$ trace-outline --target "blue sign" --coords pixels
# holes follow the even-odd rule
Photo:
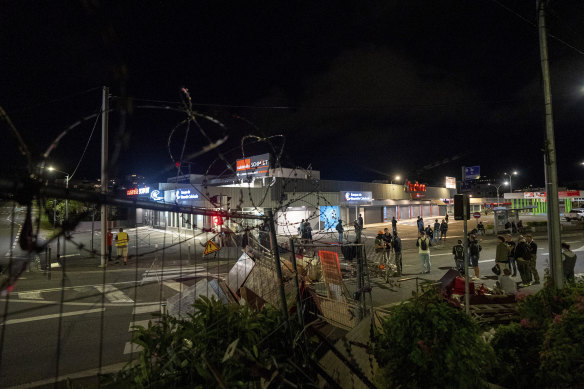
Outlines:
[[[150,199],[157,202],[163,202],[164,200],[164,198],[163,193],[161,196],[161,191],[157,190],[153,190],[150,194]]]
[[[179,200],[194,199],[198,199],[200,195],[196,193],[192,193],[190,189],[177,189],[175,193],[176,199]]]
[[[465,167],[464,170],[464,180],[475,180],[480,178],[480,166],[472,166],[470,167]]]
[[[320,221],[324,226],[324,230],[330,230],[335,228],[338,222],[339,214],[339,206],[320,206]]]

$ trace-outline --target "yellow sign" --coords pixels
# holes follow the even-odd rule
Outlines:
[[[207,241],[203,255],[211,254],[212,253],[217,251],[221,249],[220,248],[217,244],[210,240],[208,241]]]

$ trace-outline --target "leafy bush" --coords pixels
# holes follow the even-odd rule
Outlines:
[[[143,348],[136,364],[128,366],[119,373],[108,377],[105,382],[107,387],[132,388],[184,387],[194,388],[223,387],[256,387],[261,380],[268,382],[273,379],[277,382],[285,378],[292,382],[304,382],[312,380],[309,364],[305,364],[304,355],[290,341],[289,330],[283,321],[280,311],[269,307],[257,312],[247,306],[229,305],[202,297],[193,304],[197,311],[187,319],[179,319],[164,315],[159,323],[146,327],[137,327],[133,342]],[[302,367],[302,374],[297,370]]]
[[[539,368],[539,351],[543,342],[544,332],[541,328],[526,327],[525,321],[523,325],[516,323],[512,323],[508,325],[499,326],[491,342],[493,348],[497,359],[496,367],[493,371],[492,381],[509,388],[528,388],[536,385],[537,381],[535,373]]]
[[[379,387],[424,388],[450,388],[487,387],[486,378],[491,368],[494,357],[492,350],[479,336],[479,325],[462,311],[451,306],[433,294],[428,294],[415,298],[411,303],[404,303],[393,309],[390,318],[382,323],[382,333],[378,335],[375,351],[375,356],[380,367],[376,374],[376,381]]]
[[[584,295],[568,309],[555,317],[546,334],[540,356],[541,364],[538,374],[542,387],[556,387],[565,388],[584,387]]]

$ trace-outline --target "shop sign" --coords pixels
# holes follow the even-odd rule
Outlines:
[[[530,198],[545,199],[546,197],[546,193],[544,192],[524,192],[524,198]]]
[[[149,194],[150,192],[150,188],[148,187],[144,187],[142,188],[132,188],[127,190],[127,196],[142,195]]]
[[[580,195],[580,191],[578,190],[569,190],[567,191],[559,191],[558,194],[560,198],[573,197],[579,197]]]
[[[243,159],[238,159],[236,162],[236,172],[237,176],[267,176],[269,171],[270,165],[269,166],[270,154],[261,154],[263,155],[253,156]]]
[[[347,205],[351,205],[370,204],[372,200],[372,192],[363,192],[345,191],[341,191],[341,201]]]
[[[448,177],[447,175],[445,182],[445,187],[448,189],[456,189],[456,178],[454,177]]]
[[[191,189],[180,189],[176,190],[175,195],[177,200],[197,199],[199,198],[199,194],[195,193],[191,193]]]
[[[410,181],[407,181],[405,185],[406,191],[409,192],[426,192],[426,186],[425,184],[421,184],[416,181],[415,183],[411,183]]]
[[[164,201],[164,196],[162,195],[160,190],[153,190],[150,194],[150,199],[157,202],[161,202]]]

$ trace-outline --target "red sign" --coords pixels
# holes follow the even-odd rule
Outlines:
[[[138,195],[139,193],[139,189],[137,188],[131,188],[133,189],[128,189],[127,192],[127,196]]]
[[[477,219],[481,217],[481,216],[480,212],[474,212],[473,215],[474,218]]]
[[[410,181],[407,181],[406,186],[409,192],[425,192],[426,190],[426,186],[425,184],[421,184],[416,181],[415,183],[411,183]]]

